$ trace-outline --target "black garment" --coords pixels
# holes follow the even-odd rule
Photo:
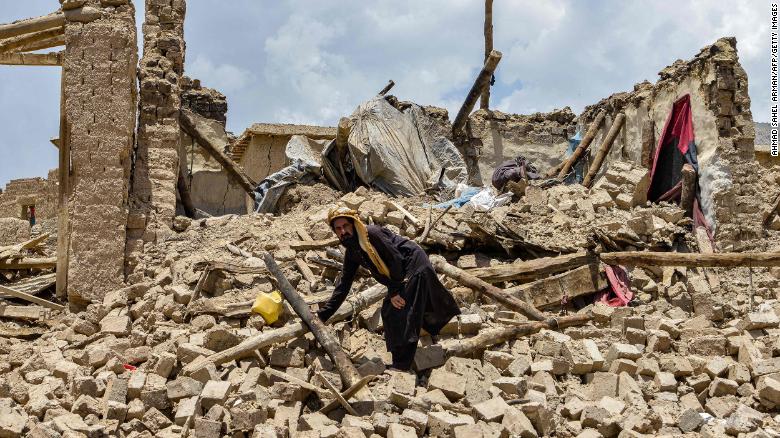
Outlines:
[[[405,371],[411,369],[416,351],[417,347],[417,341],[396,348],[392,350],[392,358],[393,362],[391,366],[396,369]]]
[[[408,354],[409,344],[414,344],[415,350],[421,327],[432,335],[437,335],[452,317],[460,313],[459,307],[450,293],[440,282],[425,252],[415,243],[379,226],[369,225],[367,228],[369,240],[391,273],[389,277],[382,275],[355,241],[345,243],[347,250],[345,256],[342,276],[335,289],[331,298],[317,314],[324,321],[331,317],[343,302],[348,294],[359,266],[363,266],[370,271],[374,279],[388,287],[388,296],[384,299],[381,312],[383,320],[387,348],[393,355],[395,363],[397,355]],[[399,295],[407,302],[402,309],[397,309],[390,303],[390,297]]]
[[[517,182],[522,179],[531,180],[540,179],[541,177],[536,168],[523,156],[519,156],[514,159],[503,162],[494,170],[492,177],[492,185],[498,190],[502,190],[509,181],[513,181]]]

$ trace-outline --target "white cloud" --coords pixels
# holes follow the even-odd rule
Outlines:
[[[224,93],[228,93],[239,92],[255,80],[254,76],[250,71],[236,65],[225,63],[215,65],[204,53],[199,53],[191,64],[187,64],[185,74],[192,77],[200,79],[210,87],[215,88]]]

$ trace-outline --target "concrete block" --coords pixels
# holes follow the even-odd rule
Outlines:
[[[175,380],[167,382],[166,386],[167,396],[172,402],[176,402],[183,398],[188,398],[199,395],[203,388],[202,384],[196,380],[186,376],[178,376]]]
[[[466,379],[462,376],[446,371],[442,368],[438,368],[432,372],[428,382],[428,390],[439,389],[452,401],[457,401],[465,396],[466,388]]]
[[[501,420],[509,406],[503,398],[499,397],[494,397],[486,401],[477,404],[472,407],[477,418],[490,422],[497,422]]]
[[[211,380],[206,383],[203,388],[201,394],[201,404],[204,410],[208,410],[214,405],[222,405],[226,400],[231,389],[231,385],[230,382],[224,381],[219,381]]]

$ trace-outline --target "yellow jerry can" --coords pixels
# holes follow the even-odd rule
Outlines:
[[[258,294],[252,307],[251,311],[262,316],[268,324],[272,324],[278,319],[281,314],[283,309],[282,302],[282,294],[277,290],[267,293],[262,292]]]

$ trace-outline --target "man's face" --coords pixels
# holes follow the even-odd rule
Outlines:
[[[341,242],[343,242],[350,238],[354,235],[354,228],[352,224],[348,219],[344,218],[336,218],[333,222],[333,227],[334,231]]]

